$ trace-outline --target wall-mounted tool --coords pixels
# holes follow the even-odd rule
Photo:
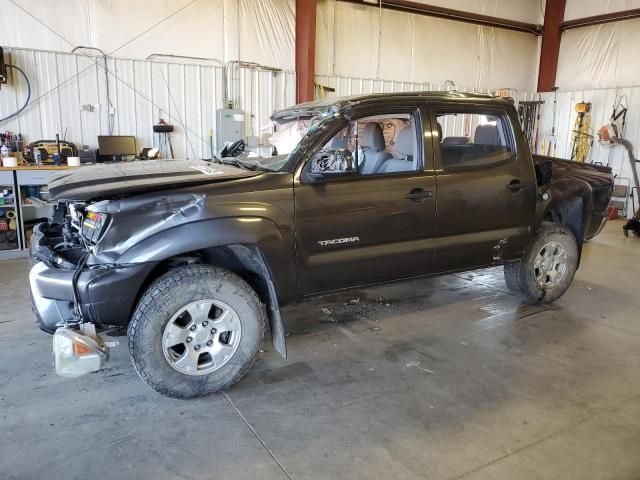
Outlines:
[[[585,162],[589,155],[593,141],[593,132],[591,128],[591,103],[587,102],[578,102],[575,107],[577,114],[576,120],[572,132],[572,142],[571,155],[570,159],[581,162]]]
[[[540,108],[544,101],[540,100],[534,101],[521,101],[518,105],[518,112],[521,125],[524,134],[532,153],[537,153],[538,134],[540,115]]]

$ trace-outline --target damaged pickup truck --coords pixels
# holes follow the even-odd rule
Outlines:
[[[160,394],[183,398],[222,391],[240,380],[257,358],[268,323],[275,349],[286,357],[285,328],[280,313],[281,306],[326,292],[503,264],[507,287],[526,302],[553,302],[567,290],[578,267],[583,242],[597,235],[605,223],[614,180],[608,168],[531,155],[512,101],[484,95],[428,92],[361,96],[301,104],[272,115],[275,131],[271,141],[279,155],[257,158],[231,147],[236,156],[206,161],[152,161],[87,167],[62,173],[50,182],[49,191],[59,203],[50,221],[36,226],[31,241],[32,264],[30,282],[34,311],[39,328],[54,335],[55,370],[61,375],[74,376],[103,368],[110,348],[103,334],[116,327],[127,328],[130,357],[139,376]]]

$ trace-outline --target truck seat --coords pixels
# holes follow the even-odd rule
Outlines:
[[[399,133],[395,145],[397,153],[396,158],[392,158],[385,161],[379,171],[380,173],[384,173],[410,171],[415,169],[414,161],[415,155],[415,149],[416,141],[415,134],[411,125],[406,125]]]
[[[476,128],[474,138],[474,143],[479,145],[483,145],[502,146],[500,135],[497,125],[489,124],[479,125]]]
[[[385,150],[385,141],[382,129],[378,123],[368,123],[363,130],[361,142],[362,157],[359,159],[360,165],[359,169],[361,174],[370,174],[377,173],[385,162],[393,156]]]

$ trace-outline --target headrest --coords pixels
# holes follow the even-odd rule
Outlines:
[[[338,149],[342,148],[344,149],[348,148],[348,139],[346,135],[342,136],[343,132],[341,132],[335,136],[334,137],[331,142],[331,148]]]
[[[381,151],[385,149],[385,141],[384,137],[383,132],[379,124],[375,123],[368,123],[365,127],[362,133],[361,146],[370,148],[375,151]]]
[[[407,158],[414,155],[415,141],[415,135],[413,129],[411,125],[407,125],[400,131],[396,139],[395,148],[398,153],[407,157]]]
[[[497,126],[498,125],[487,124],[485,125],[480,125],[476,127],[474,138],[474,143],[482,145],[491,145],[498,146],[502,144],[500,140],[499,132]]]
[[[470,139],[469,137],[461,136],[449,136],[451,137],[446,137],[442,140],[442,144],[443,146],[452,145],[463,145],[468,144],[470,143]]]

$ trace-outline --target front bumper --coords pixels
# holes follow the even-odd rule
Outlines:
[[[154,262],[122,265],[115,264],[85,266],[79,274],[77,280],[78,299],[84,322],[91,322],[99,326],[127,326],[143,282],[155,266]],[[31,242],[31,257],[33,262],[29,275],[32,305],[38,327],[49,333],[53,333],[57,328],[74,318],[74,303],[73,280],[75,269],[65,265],[61,266],[55,260],[56,254],[47,245],[46,237],[41,224],[35,227]]]

